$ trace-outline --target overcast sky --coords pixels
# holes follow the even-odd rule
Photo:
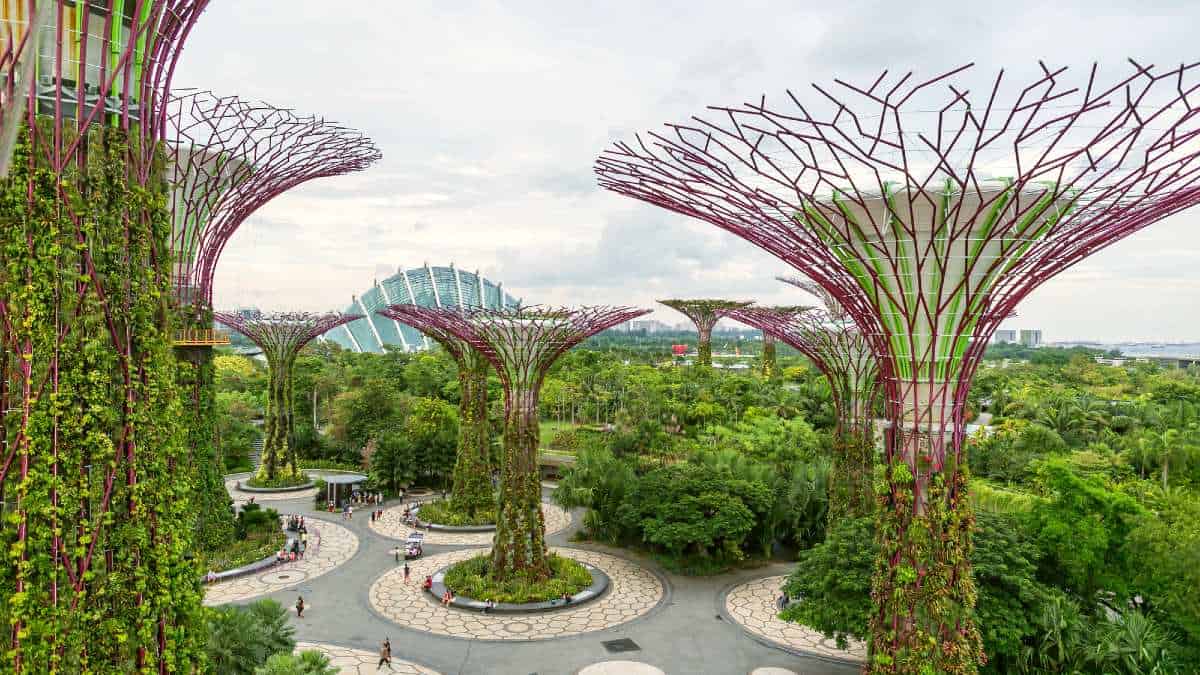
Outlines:
[[[193,33],[174,81],[177,86],[206,88],[325,116],[368,133],[383,150],[384,160],[364,173],[313,182],[277,198],[248,219],[224,253],[214,288],[218,307],[255,304],[265,308],[342,309],[352,296],[403,266],[455,264],[501,282],[528,303],[650,305],[660,297],[724,297],[786,303],[792,295],[772,278],[789,269],[756,248],[715,228],[601,190],[594,184],[592,162],[612,141],[701,112],[708,104],[735,104],[839,77],[861,82],[886,68],[929,76],[973,60],[980,76],[991,77],[999,67],[1028,73],[1037,61],[1082,67],[1097,59],[1112,77],[1125,73],[1125,57],[1166,67],[1200,59],[1195,34],[1200,2],[915,2],[902,4],[838,1],[814,10],[799,2],[417,2],[382,0],[215,0]],[[1010,327],[1042,327],[1046,339],[1200,339],[1200,208],[1144,230],[1063,274],[1026,299]],[[683,318],[663,308],[655,316],[673,323]]]

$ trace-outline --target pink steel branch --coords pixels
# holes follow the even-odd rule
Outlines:
[[[1103,85],[1094,66],[1078,88],[1065,83],[1066,68],[1042,70],[1029,85],[1009,87],[1002,70],[978,98],[958,80],[969,65],[926,80],[884,74],[862,86],[836,80],[836,89],[813,84],[817,100],[809,105],[789,91],[785,108],[768,107],[766,99],[733,107],[712,107],[713,119],[697,118],[616,146],[598,159],[595,169],[603,188],[712,223],[768,251],[819,283],[840,302],[871,343],[888,390],[889,418],[899,419],[921,406],[947,418],[913,420],[914,434],[952,428],[955,453],[961,446],[966,390],[990,335],[1021,299],[1051,277],[1114,242],[1200,201],[1200,131],[1194,107],[1198,63],[1163,71],[1132,62],[1132,73]],[[945,453],[936,440],[931,461],[939,471]],[[933,348],[951,344],[956,357],[946,360]],[[1006,176],[995,189],[989,175]]]
[[[364,317],[360,315],[335,313],[282,312],[247,316],[217,311],[214,315],[215,320],[241,333],[262,349],[265,355],[272,359],[293,355],[313,340],[336,327]]]
[[[367,136],[315,116],[302,116],[290,110],[228,96],[220,97],[206,91],[178,93],[171,98],[167,120],[170,129],[169,150],[172,161],[171,176],[174,187],[171,206],[177,222],[172,235],[172,249],[176,252],[175,293],[181,304],[197,303],[211,308],[213,276],[225,245],[248,217],[276,196],[307,181],[361,171],[382,158],[379,150]]]

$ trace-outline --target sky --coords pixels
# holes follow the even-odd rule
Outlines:
[[[1127,72],[1127,56],[1165,68],[1200,59],[1194,40],[1200,3],[1083,1],[979,3],[929,1],[905,4],[839,1],[815,9],[796,2],[522,2],[393,2],[389,0],[214,0],[187,43],[173,84],[255,99],[319,115],[365,132],[378,144],[385,158],[363,173],[313,181],[276,198],[247,219],[225,250],[215,279],[215,303],[220,309],[252,304],[267,309],[342,310],[353,296],[402,267],[449,264],[477,270],[528,303],[652,305],[663,297],[720,297],[795,304],[796,292],[772,279],[791,270],[767,254],[713,226],[599,189],[592,173],[593,161],[612,142],[703,112],[705,106],[783,96],[788,89],[813,96],[810,82],[870,81],[884,69],[930,76],[972,61],[979,78],[992,78],[1000,67],[1018,75],[1032,73],[1039,59],[1081,71],[1095,61],[1114,78]],[[1200,207],[1146,228],[1058,276],[1027,297],[1006,327],[1043,329],[1045,339],[1200,341]],[[683,317],[661,307],[653,317],[675,324]]]

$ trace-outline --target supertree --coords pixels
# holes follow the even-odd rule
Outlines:
[[[372,141],[363,134],[320,118],[233,96],[219,96],[207,91],[175,92],[168,105],[170,179],[174,186],[170,206],[175,218],[171,241],[174,258],[173,280],[177,302],[183,307],[194,307],[200,314],[211,312],[214,270],[227,243],[249,216],[279,194],[311,180],[362,171],[383,157]]]
[[[171,352],[171,316],[161,299],[169,297],[169,219],[162,147],[166,98],[182,47],[208,0],[92,0],[6,1],[0,23],[6,35],[26,34],[23,68],[6,81],[0,137],[17,139],[7,176],[0,180],[0,431],[3,451],[0,467],[6,525],[0,533],[7,564],[0,567],[0,600],[9,628],[4,670],[39,672],[190,670],[203,644],[198,575],[192,562],[190,519]]]
[[[1189,101],[1195,97],[1197,63],[1162,71],[1131,62],[1133,71],[1104,84],[1094,65],[1078,87],[1069,82],[1065,69],[1044,66],[1030,83],[1010,85],[1002,71],[974,97],[966,85],[969,65],[926,79],[884,74],[861,86],[838,80],[833,88],[817,85],[811,104],[790,92],[784,108],[768,108],[766,101],[713,109],[714,117],[676,125],[605,152],[596,165],[601,184],[611,190],[707,221],[769,251],[821,285],[841,302],[878,355],[887,416],[892,424],[885,450],[887,478],[879,512],[880,559],[874,584],[870,668],[878,672],[973,671],[983,656],[971,611],[975,595],[969,561],[972,518],[967,501],[963,411],[968,388],[990,335],[1021,299],[1053,276],[1111,243],[1198,202],[1197,120]]]
[[[491,557],[490,573],[497,578],[505,579],[520,576],[536,579],[548,578],[537,451],[539,442],[538,401],[545,373],[563,353],[591,335],[645,314],[650,310],[621,307],[467,309],[432,308],[415,305],[397,305],[390,308],[389,314],[410,325],[433,328],[462,340],[483,355],[496,370],[503,385],[505,409],[504,444],[497,525]]]
[[[496,508],[492,486],[491,431],[488,416],[488,394],[487,383],[489,368],[488,360],[467,341],[433,323],[428,323],[426,315],[409,311],[415,305],[397,304],[376,312],[381,315],[416,328],[437,342],[457,364],[460,389],[459,414],[460,418],[459,435],[451,498],[452,508],[469,515]],[[451,312],[456,308],[445,308]]]
[[[277,195],[306,181],[362,170],[381,157],[372,142],[362,134],[312,116],[302,116],[290,110],[229,96],[189,90],[173,92],[167,108],[168,177],[172,187],[169,206],[174,217],[171,235],[173,296],[182,328],[176,334],[176,356],[180,359],[177,376],[191,403],[185,406],[186,425],[196,485],[194,508],[198,541],[207,548],[224,545],[232,533],[232,514],[222,478],[222,458],[216,443],[213,346],[228,340],[212,332],[213,275],[225,245],[252,213]]]
[[[688,317],[696,326],[698,334],[697,355],[696,365],[703,367],[711,367],[711,332],[716,322],[725,316],[733,309],[750,305],[750,302],[731,301],[718,299],[666,299],[657,302],[676,310]]]
[[[842,311],[836,300],[818,288],[810,289],[823,300],[824,310],[807,307],[767,307],[751,306],[730,311],[730,318],[762,330],[801,352],[824,376],[829,384],[837,419],[829,487],[828,527],[832,527],[843,518],[868,516],[874,513],[874,498],[872,488],[874,457],[874,432],[870,417],[877,401],[877,368],[867,340]]]
[[[262,350],[269,366],[268,397],[264,422],[264,446],[257,473],[259,480],[297,479],[301,476],[297,464],[293,439],[294,434],[292,372],[296,357],[307,344],[331,329],[363,317],[359,315],[334,313],[285,312],[261,314],[215,312],[214,316],[217,321],[243,334]]]

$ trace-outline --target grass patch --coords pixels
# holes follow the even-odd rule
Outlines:
[[[366,473],[366,471],[361,465],[347,462],[323,459],[319,460],[311,459],[302,459],[298,461],[298,466],[300,470],[328,470],[345,471],[359,473]]]
[[[274,554],[285,545],[287,534],[281,531],[254,532],[245,539],[233,541],[220,550],[200,553],[199,557],[203,571],[223,572],[255,562]]]
[[[278,476],[273,479],[261,478],[257,476],[251,477],[243,481],[243,484],[253,488],[259,488],[274,489],[294,487],[303,485],[311,481],[303,474],[298,477],[292,476]]]
[[[491,509],[479,512],[474,516],[470,516],[453,508],[449,500],[439,500],[421,504],[419,511],[419,517],[422,522],[451,526],[463,526],[494,525],[497,520],[497,513],[495,509]]]
[[[518,604],[547,601],[560,598],[565,594],[573,595],[589,587],[592,583],[591,573],[581,564],[566,557],[550,554],[547,559],[551,570],[551,579],[544,581],[534,581],[523,577],[501,582],[491,577],[489,571],[491,560],[488,554],[457,563],[447,570],[444,581],[445,585],[456,594],[483,601],[492,600],[498,603],[513,603]]]

